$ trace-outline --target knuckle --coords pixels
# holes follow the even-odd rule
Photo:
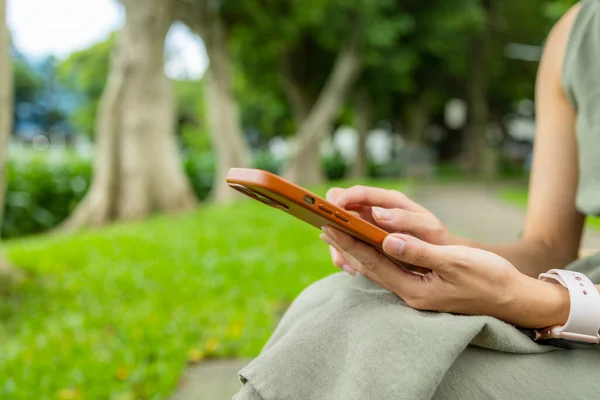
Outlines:
[[[409,198],[403,193],[395,190],[389,189],[388,192],[389,194],[394,196],[399,200],[406,200]]]
[[[354,185],[348,189],[349,193],[356,195],[363,193],[366,191],[366,187],[362,185]]]
[[[456,266],[462,268],[466,267],[472,264],[472,258],[460,251],[456,251],[453,255],[451,264]]]
[[[366,260],[362,262],[362,263],[365,269],[372,273],[376,271],[377,267],[377,263],[373,260]]]
[[[416,252],[416,253],[415,257],[418,265],[422,265],[427,263],[429,259],[429,255],[424,247],[419,247]]]

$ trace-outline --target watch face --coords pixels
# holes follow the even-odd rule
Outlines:
[[[572,350],[583,349],[587,349],[592,346],[599,346],[595,343],[584,342],[566,339],[553,338],[551,339],[541,340],[537,343],[544,345],[549,345],[557,347],[564,349]]]

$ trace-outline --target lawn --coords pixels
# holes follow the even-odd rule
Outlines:
[[[505,189],[500,192],[501,198],[510,203],[516,204],[526,208],[528,197],[528,191],[526,187],[521,188],[515,188]],[[586,217],[586,225],[592,228],[600,230],[600,217]]]
[[[114,225],[106,229],[67,236],[44,236],[9,242],[4,245],[4,250],[10,259],[28,273],[28,280],[7,294],[0,306],[0,399],[163,399],[172,392],[186,364],[212,357],[254,356],[258,353],[274,327],[278,316],[302,289],[312,282],[336,271],[330,264],[325,246],[319,239],[317,230],[273,209],[248,200],[228,206],[207,205],[193,213],[173,218],[156,217],[142,223]],[[400,187],[397,182],[375,182],[377,186]]]

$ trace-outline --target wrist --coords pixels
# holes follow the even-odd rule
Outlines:
[[[509,320],[506,321],[521,327],[538,329],[558,325],[563,325],[567,322],[570,312],[570,298],[568,290],[561,285],[543,281],[523,275],[522,279],[515,287],[515,294],[511,303]]]

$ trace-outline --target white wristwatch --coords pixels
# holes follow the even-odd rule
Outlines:
[[[570,312],[568,320],[565,325],[546,328],[536,332],[536,340],[558,339],[588,343],[600,343],[600,294],[595,286],[588,277],[580,273],[572,271],[556,269],[552,269],[546,273],[539,274],[539,279],[541,280],[560,284],[568,289],[570,297]]]

